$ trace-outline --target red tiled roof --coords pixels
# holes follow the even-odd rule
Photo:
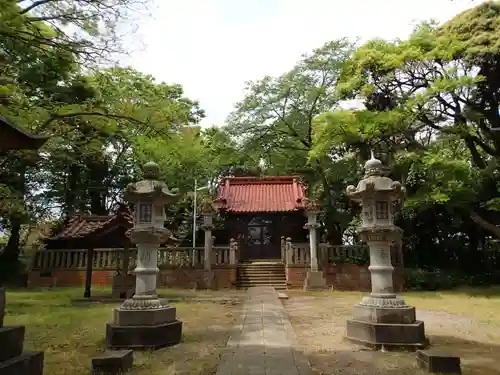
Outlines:
[[[117,211],[114,215],[107,216],[89,215],[75,215],[71,217],[63,230],[58,234],[48,239],[49,240],[61,240],[82,238],[91,235],[96,234],[101,231],[112,228],[116,226],[123,226],[127,229],[133,227],[133,216],[128,207],[124,204],[121,203]]]
[[[267,177],[227,177],[221,184],[216,201],[221,210],[238,213],[251,212],[282,212],[295,211],[304,208],[305,192],[305,186],[301,183],[299,178],[294,176],[269,176]]]
[[[65,228],[58,234],[50,238],[46,239],[46,241],[77,239],[83,238],[87,236],[98,235],[116,227],[121,226],[128,230],[132,228],[134,224],[134,217],[127,204],[121,202],[115,214],[107,216],[89,215],[76,215],[70,218]],[[166,244],[176,243],[180,241],[170,234]]]

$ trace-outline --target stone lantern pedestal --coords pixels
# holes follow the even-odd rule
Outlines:
[[[347,194],[352,200],[362,204],[363,211],[362,224],[358,231],[362,240],[368,243],[370,251],[370,270],[372,291],[370,295],[362,298],[361,302],[353,307],[352,318],[347,321],[347,338],[353,341],[376,347],[413,347],[417,348],[426,346],[428,341],[425,335],[424,322],[416,320],[415,308],[406,304],[404,300],[394,293],[393,276],[394,269],[391,262],[391,244],[399,239],[401,235],[401,229],[393,225],[393,203],[404,199],[404,189],[400,183],[384,176],[385,169],[380,161],[374,158],[372,152],[372,157],[365,165],[365,176],[356,187],[350,185],[347,189]]]
[[[144,167],[144,180],[128,186],[125,198],[136,204],[135,224],[129,233],[131,241],[136,244],[138,249],[137,266],[134,271],[136,278],[135,293],[133,297],[124,301],[121,306],[114,310],[114,322],[106,325],[106,343],[109,348],[154,349],[177,344],[181,341],[182,327],[182,322],[176,319],[176,308],[172,306],[164,299],[158,298],[156,291],[156,281],[159,270],[157,266],[158,245],[165,242],[169,236],[169,231],[164,228],[165,214],[164,205],[176,200],[176,195],[168,189],[165,183],[159,181],[159,167],[153,163],[147,163]]]

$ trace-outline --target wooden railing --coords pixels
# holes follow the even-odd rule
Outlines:
[[[38,250],[35,254],[31,268],[35,270],[76,269],[86,269],[88,260],[88,250],[84,249],[59,249],[55,250]],[[177,248],[160,248],[158,251],[158,268],[203,268],[204,264],[204,247],[179,247]],[[98,270],[116,270],[120,269],[123,261],[124,252],[124,248],[99,248],[93,250],[93,269]],[[230,250],[230,246],[217,246],[212,248],[211,255],[211,264],[215,266],[231,264]],[[133,248],[128,251],[129,259],[129,270],[134,269],[136,265],[137,253],[137,249]]]

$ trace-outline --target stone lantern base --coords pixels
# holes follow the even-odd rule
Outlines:
[[[326,281],[324,276],[323,271],[311,271],[309,270],[306,275],[303,286],[303,290],[325,289],[327,285],[326,286]]]
[[[418,349],[428,346],[428,340],[425,335],[425,331],[424,322],[416,320],[415,308],[410,306],[405,305],[403,300],[399,298],[387,299],[365,297],[364,301],[353,307],[353,317],[347,321],[346,325],[347,331],[347,338],[355,342],[378,348],[382,346],[389,347],[404,347]],[[375,302],[367,305],[370,301]]]
[[[176,308],[172,306],[168,306],[165,300],[154,300],[160,302],[154,307],[150,305],[151,300],[145,300],[143,304],[138,300],[125,300],[123,305],[115,309],[114,314],[114,322],[106,324],[106,344],[109,349],[157,349],[178,344],[181,340],[182,332],[182,322],[176,319]]]

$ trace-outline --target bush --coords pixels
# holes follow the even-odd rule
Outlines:
[[[455,288],[459,286],[482,286],[500,284],[500,271],[496,272],[487,272],[480,274],[470,275],[450,270],[432,270],[432,271],[421,269],[411,269],[407,271],[407,290],[426,291],[447,290]]]
[[[430,290],[430,291],[451,289],[464,284],[464,279],[454,272],[439,270],[430,271],[421,269],[412,269],[407,272],[407,288],[410,290],[415,290],[419,291]]]

